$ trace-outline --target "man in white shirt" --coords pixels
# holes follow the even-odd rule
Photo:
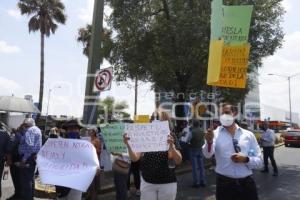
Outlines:
[[[274,149],[276,137],[275,133],[272,129],[268,128],[269,126],[268,124],[264,124],[262,128],[264,132],[263,133],[261,137],[261,142],[263,149],[264,167],[263,173],[267,173],[269,172],[268,163],[268,158],[270,158],[272,166],[273,166],[273,176],[278,176],[278,170],[275,159],[274,158]]]
[[[217,185],[216,192],[216,200],[258,200],[256,185],[252,177],[252,169],[261,168],[262,164],[261,153],[260,148],[253,133],[241,128],[234,122],[237,112],[231,104],[223,104],[220,113],[220,121],[222,125],[218,127],[215,131],[208,130],[205,136],[205,143],[202,148],[203,153],[206,158],[209,158],[215,155],[216,161],[216,168],[215,170],[217,175],[216,184]]]

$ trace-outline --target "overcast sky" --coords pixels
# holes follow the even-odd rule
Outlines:
[[[93,6],[93,0],[62,0],[65,4],[68,17],[67,22],[65,26],[59,26],[56,34],[46,39],[45,47],[45,80],[44,109],[46,106],[49,89],[59,85],[62,88],[54,90],[51,97],[49,114],[80,116],[82,111],[85,79],[84,79],[87,69],[87,59],[82,53],[82,45],[76,42],[76,37],[78,29],[91,21]],[[22,97],[27,94],[32,94],[35,101],[38,101],[39,79],[39,68],[40,38],[38,33],[28,33],[28,18],[20,15],[16,6],[17,0],[2,0],[0,6],[0,95],[13,95]],[[276,52],[274,56],[269,57],[264,60],[264,66],[260,71],[260,91],[261,103],[281,108],[288,109],[288,84],[283,78],[272,76],[268,76],[269,73],[275,73],[283,75],[291,75],[295,73],[300,73],[300,14],[297,8],[300,8],[300,0],[285,0],[284,5],[287,11],[283,24],[286,35],[284,44],[282,49]],[[139,90],[138,114],[151,114],[154,108],[154,95],[150,88],[149,84],[143,83]],[[113,96],[118,100],[126,100],[130,106],[129,112],[133,114],[134,90],[124,85],[119,86],[113,84],[112,90],[108,92],[103,93],[103,97],[109,95]],[[300,76],[292,79],[292,102],[294,111],[300,112]],[[110,65],[106,62],[102,68]],[[110,12],[107,8],[105,12]]]

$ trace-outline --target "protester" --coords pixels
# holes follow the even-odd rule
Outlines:
[[[205,171],[204,164],[203,160],[202,147],[204,143],[204,132],[202,128],[200,126],[200,121],[194,119],[192,123],[192,124],[191,134],[188,140],[190,145],[190,157],[192,165],[193,185],[193,187],[197,187],[202,186],[200,187],[205,187],[206,183],[205,176]]]
[[[98,188],[100,188],[100,174],[101,173],[97,172],[87,192],[86,200],[96,200],[97,198]],[[88,128],[88,135],[90,136],[91,140],[91,142],[94,146],[95,147],[98,158],[99,159],[100,159],[101,149],[101,143],[99,139],[98,140],[97,135],[98,129],[95,127],[90,127],[92,128]]]
[[[82,196],[82,192],[78,190],[60,186],[56,186],[56,190],[57,198],[59,200],[81,200]],[[81,126],[79,124],[77,120],[69,120],[63,125],[63,129],[65,129],[66,133],[65,135],[67,139],[80,139],[80,130]],[[74,156],[76,156],[75,154]]]
[[[114,154],[114,159],[112,167],[114,176],[114,182],[116,190],[116,200],[127,200],[128,198],[127,189],[128,187],[127,182],[130,165],[130,159],[128,155],[126,154],[112,153],[113,156]]]
[[[11,143],[9,135],[6,131],[2,130],[2,126],[1,128],[0,126],[0,176],[1,180],[0,179],[0,199],[2,195],[2,191],[1,186],[2,188],[2,182],[1,184],[3,171],[4,170],[5,160],[7,165],[11,165],[11,154],[10,156],[11,150]],[[1,123],[0,125],[1,126]]]
[[[20,126],[12,136],[11,134],[12,148],[12,163],[10,166],[10,171],[14,187],[15,190],[13,195],[11,197],[7,198],[7,200],[22,199],[22,193],[20,175],[20,168],[17,166],[19,162],[20,164],[21,159],[18,150],[20,143],[21,138],[25,133],[25,129],[24,124],[21,124]]]
[[[184,127],[180,136],[179,143],[181,147],[182,160],[184,161],[189,160],[190,156],[189,155],[189,151],[188,138],[190,138],[191,132],[191,127],[187,121],[183,124]]]
[[[129,169],[127,185],[128,193],[130,193],[130,183],[131,174],[133,174],[134,179],[134,183],[136,191],[135,193],[138,197],[139,196],[141,195],[140,188],[140,161],[136,161],[138,162],[131,162],[130,169]]]
[[[54,127],[50,129],[49,138],[58,138],[59,137],[58,128],[56,127]]]
[[[123,138],[126,145],[128,149],[129,155],[132,161],[135,162],[140,160],[141,162],[140,169],[141,167],[141,200],[175,200],[177,192],[177,182],[175,173],[175,169],[172,164],[171,161],[178,165],[182,162],[182,157],[180,151],[179,152],[180,147],[177,138],[172,132],[168,137],[169,150],[165,152],[149,152],[143,153],[133,152],[131,147],[128,142],[131,139],[124,134]],[[169,121],[170,123],[170,118],[166,112],[160,112],[159,117],[160,121]]]
[[[274,131],[268,127],[268,124],[264,124],[264,125],[262,128],[264,132],[263,133],[261,137],[261,144],[263,148],[264,167],[264,170],[260,171],[263,173],[269,173],[268,163],[268,159],[270,158],[273,169],[273,176],[277,177],[278,175],[278,170],[275,159],[274,158],[274,148],[275,144],[276,136]]]
[[[35,127],[35,123],[34,119],[30,118],[26,118],[24,121],[24,126],[26,130],[25,132],[22,136],[20,142],[19,149],[19,153],[21,160],[19,167],[20,167],[20,176],[22,191],[22,196],[24,200],[33,200],[34,194],[34,187],[35,183],[34,178],[34,174],[36,166],[36,155],[40,149],[42,145],[42,136],[41,131],[36,125]]]
[[[219,126],[215,131],[208,130],[205,136],[206,141],[202,148],[203,148],[203,153],[206,158],[211,158],[215,153],[216,163],[216,200],[257,200],[258,197],[256,185],[252,177],[252,169],[261,167],[262,163],[260,148],[253,133],[239,127],[234,121],[237,112],[233,105],[227,103],[222,105],[221,112],[220,121],[223,126]]]

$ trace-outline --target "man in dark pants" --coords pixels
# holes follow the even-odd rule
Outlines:
[[[34,119],[30,118],[26,118],[24,121],[26,131],[25,132],[22,136],[20,140],[19,150],[19,154],[21,158],[21,161],[19,166],[20,168],[20,176],[22,191],[22,196],[24,200],[33,200],[34,194],[34,186],[35,184],[34,175],[36,164],[35,159],[36,161],[36,155],[40,149],[42,145],[42,136],[41,131],[36,125],[35,127],[35,123]]]
[[[141,183],[140,176],[140,161],[136,161],[138,162],[131,162],[131,163],[128,176],[127,186],[129,193],[130,191],[130,177],[132,173],[134,177],[134,183],[136,190],[136,195],[139,196],[141,195],[140,188],[140,181]]]
[[[1,189],[2,185],[1,180],[2,182],[2,176],[4,168],[5,160],[9,166],[10,164],[11,166],[10,150],[11,152],[11,143],[10,138],[8,134],[8,133],[3,130],[2,129],[0,124],[0,199],[2,195],[2,191]]]
[[[13,183],[15,190],[14,194],[6,200],[13,200],[22,199],[21,179],[20,178],[20,168],[17,166],[19,162],[20,164],[21,159],[19,154],[18,151],[19,146],[22,135],[24,135],[24,132],[25,128],[23,123],[16,131],[11,134],[12,148],[12,165],[10,165],[10,171]]]
[[[276,137],[274,132],[272,129],[268,128],[268,124],[264,124],[263,128],[262,128],[264,132],[263,133],[261,137],[262,145],[263,149],[264,165],[264,170],[260,172],[264,173],[268,173],[269,172],[268,163],[268,158],[270,158],[273,169],[273,176],[277,177],[278,175],[278,170],[275,159],[274,158],[274,149]]]
[[[205,143],[202,148],[203,153],[206,158],[209,158],[215,155],[217,165],[215,170],[217,175],[216,186],[216,200],[258,200],[256,185],[252,177],[252,169],[259,168],[262,166],[261,151],[254,134],[251,132],[241,128],[234,121],[235,117],[237,114],[237,109],[230,104],[223,104],[220,113],[221,113],[220,120],[222,126],[219,126],[215,131],[211,130],[207,130],[205,137]]]

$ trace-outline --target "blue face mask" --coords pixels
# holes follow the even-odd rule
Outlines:
[[[67,132],[67,138],[72,139],[80,139],[80,137],[79,132]]]

